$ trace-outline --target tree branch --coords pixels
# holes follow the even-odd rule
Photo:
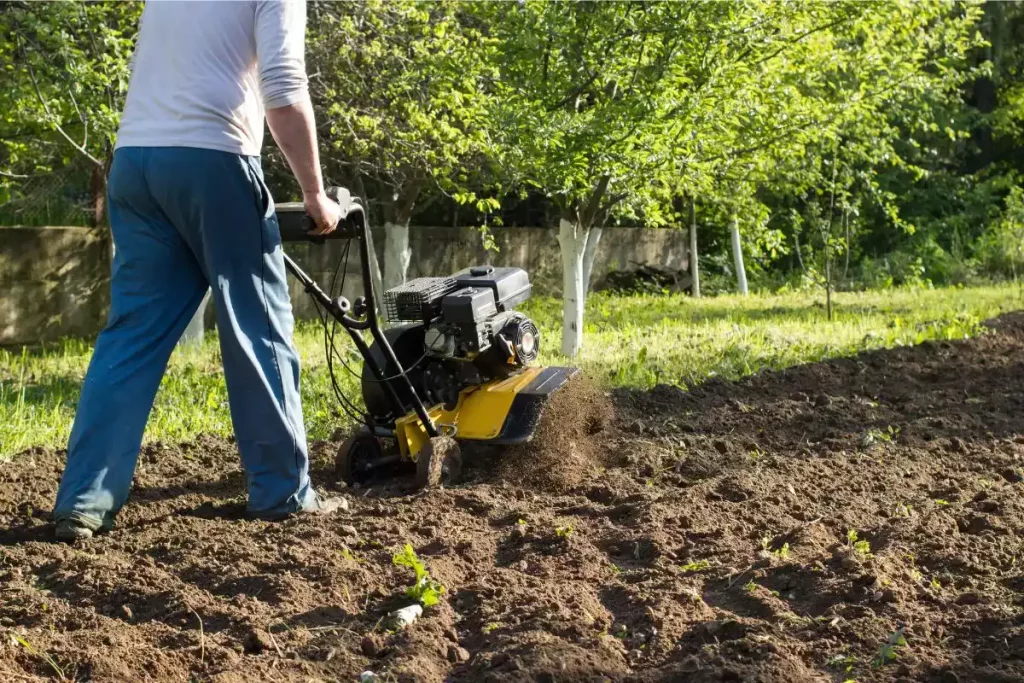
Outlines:
[[[103,163],[93,156],[84,148],[77,143],[67,134],[51,112],[47,103],[41,92],[33,70],[29,63],[27,67],[37,96],[55,131],[59,133],[66,141],[95,165],[102,167]]]

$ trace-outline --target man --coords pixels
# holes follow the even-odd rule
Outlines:
[[[321,234],[334,230],[341,209],[324,194],[304,62],[305,3],[300,1],[183,2],[150,0],[144,9],[127,98],[109,178],[109,213],[115,248],[109,321],[98,339],[83,386],[53,516],[58,539],[72,541],[109,529],[128,496],[146,422],[171,352],[208,288],[212,288],[233,425],[248,482],[248,513],[262,519],[280,519],[296,513],[332,512],[341,501],[321,498],[311,487],[299,389],[299,361],[292,341],[293,319],[273,201],[263,179],[260,163],[264,116],[300,185],[306,209]]]

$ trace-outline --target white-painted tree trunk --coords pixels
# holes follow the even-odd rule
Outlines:
[[[591,279],[593,265],[603,230],[603,227],[595,226],[590,229],[586,239],[586,243],[583,260],[583,291],[585,296],[590,291]]]
[[[695,202],[691,199],[691,220],[689,240],[690,248],[689,258],[692,280],[691,290],[693,298],[701,298],[699,264],[699,258],[697,234],[697,227],[695,207]]]
[[[368,230],[368,251],[370,259],[369,265],[371,278],[377,309],[378,317],[387,325],[388,321],[383,312],[383,296],[384,290],[382,274],[376,248],[374,243],[372,230]],[[364,294],[368,296],[369,292]]]
[[[738,283],[738,290],[741,295],[748,295],[748,288],[741,243],[737,217],[733,215],[730,225],[730,231],[734,262]]]
[[[576,223],[561,219],[559,229],[559,242],[563,265],[563,327],[561,352],[571,358],[577,355],[582,346],[583,316],[586,293],[584,286],[584,259],[589,231]]]
[[[197,310],[188,325],[185,329],[179,341],[179,345],[185,347],[194,347],[199,346],[203,342],[205,329],[204,318],[205,313],[210,297],[210,289],[204,295]]]
[[[409,226],[407,222],[398,224],[392,223],[385,223],[384,287],[390,289],[406,282],[412,252],[409,242]]]

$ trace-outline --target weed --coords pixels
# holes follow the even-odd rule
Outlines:
[[[446,590],[444,586],[431,578],[424,564],[418,557],[410,544],[406,544],[402,552],[394,555],[393,562],[396,566],[408,567],[415,571],[415,583],[406,590],[406,595],[426,607],[434,606]]]
[[[745,591],[749,593],[753,593],[757,590],[758,586],[753,580],[749,580],[743,587]]]
[[[862,448],[870,448],[885,443],[891,443],[899,436],[900,428],[889,425],[885,430],[874,428],[869,430],[861,437],[860,444]]]
[[[899,503],[896,507],[894,512],[894,516],[900,518],[904,517],[907,518],[911,517],[913,514],[913,506],[909,504],[905,503]]]
[[[690,562],[680,567],[680,571],[683,573],[689,573],[704,570],[710,568],[710,563],[706,560],[698,560],[700,561]]]
[[[889,636],[886,642],[881,645],[876,655],[873,659],[871,663],[873,667],[878,668],[895,660],[898,656],[898,648],[906,646],[907,642],[903,632],[903,628],[900,628]]]
[[[15,643],[21,646],[31,655],[41,659],[51,668],[56,675],[58,680],[63,681],[69,681],[73,679],[67,677],[64,671],[58,664],[54,657],[48,653],[40,651],[32,645],[29,641],[13,632],[11,636]]]
[[[832,668],[841,668],[846,673],[850,673],[856,664],[856,659],[850,655],[844,654],[838,654],[832,656],[827,660],[826,665]]]
[[[497,622],[491,622],[484,625],[481,630],[485,634],[489,634],[501,627],[501,624]]]
[[[763,536],[761,540],[761,546],[763,551],[771,555],[780,559],[787,559],[790,553],[790,547],[788,543],[785,543],[777,549],[773,550],[770,548],[771,538],[770,536]]]
[[[574,532],[573,528],[570,524],[565,526],[559,526],[555,528],[555,534],[557,538],[564,540],[568,539]]]
[[[863,540],[859,539],[858,534],[856,530],[850,529],[847,535],[847,546],[849,550],[864,558],[871,557],[870,544],[867,540]]]
[[[947,500],[943,499],[934,499],[935,504],[940,507],[948,506],[952,504]]]
[[[361,564],[365,561],[354,554],[351,551],[348,547],[343,547],[339,552],[343,559],[357,564]]]

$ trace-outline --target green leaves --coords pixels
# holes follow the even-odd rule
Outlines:
[[[390,222],[407,221],[419,200],[437,192],[463,192],[470,184],[479,189],[489,151],[488,94],[484,87],[493,74],[489,56],[494,44],[466,15],[461,4],[453,1],[370,0],[362,3],[319,3],[310,7],[309,62],[318,74],[311,82],[316,101],[320,104],[320,121],[329,125],[333,134],[324,140],[333,150],[323,156],[327,166],[369,184],[368,194],[380,201]]]
[[[413,585],[406,589],[406,595],[420,603],[424,608],[434,606],[446,590],[444,586],[431,578],[425,566],[418,557],[410,544],[406,544],[402,552],[394,555],[393,560],[394,565],[413,569],[415,574],[415,581]]]

